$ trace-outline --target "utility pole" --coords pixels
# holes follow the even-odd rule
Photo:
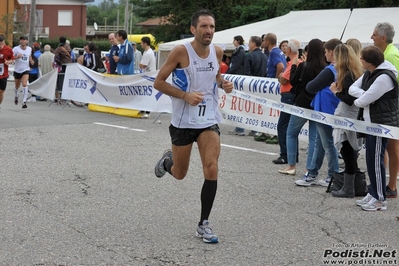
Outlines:
[[[29,42],[29,46],[31,47],[33,43],[33,39],[35,27],[35,23],[36,7],[36,0],[31,0],[30,13],[29,31],[28,42]]]
[[[132,8],[130,16],[130,27],[129,34],[132,34],[133,28],[133,5],[132,3]]]
[[[125,11],[124,27],[124,29],[127,33],[128,32],[129,24],[129,11],[128,13],[129,5],[128,6],[129,1],[127,0],[126,0]]]

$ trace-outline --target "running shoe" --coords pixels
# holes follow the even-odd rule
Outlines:
[[[364,198],[360,200],[356,200],[356,204],[359,206],[365,205],[366,204],[372,199],[373,199],[372,195],[368,193]]]
[[[295,180],[295,184],[299,186],[303,186],[307,187],[310,186],[314,186],[318,184],[318,179],[315,177],[306,176],[306,178],[304,179],[302,178],[296,181]]]
[[[329,187],[328,186],[331,181],[331,177],[328,177],[324,180],[320,180],[318,181],[318,185],[325,187]]]
[[[172,151],[170,150],[166,150],[163,154],[162,156],[158,161],[155,167],[155,175],[159,178],[163,177],[165,175],[166,171],[164,167],[164,163],[166,159],[172,159]]]
[[[383,211],[387,210],[387,208],[386,201],[376,200],[378,199],[372,198],[367,204],[363,205],[361,205],[361,208],[366,211]]]
[[[196,236],[203,239],[203,242],[208,243],[218,243],[218,239],[217,235],[215,235],[209,225],[209,221],[208,220],[204,220],[202,224],[198,226],[196,232]]]

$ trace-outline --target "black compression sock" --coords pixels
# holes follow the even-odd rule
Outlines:
[[[205,180],[202,188],[201,195],[201,218],[199,224],[200,226],[204,220],[208,220],[213,204],[215,197],[217,189],[217,180]]]
[[[172,175],[171,170],[171,169],[173,165],[173,159],[165,159],[164,164],[164,168],[168,173]]]

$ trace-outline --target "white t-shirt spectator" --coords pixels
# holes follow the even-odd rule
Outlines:
[[[145,51],[144,50],[143,56],[141,60],[140,64],[148,66],[142,71],[146,72],[156,71],[155,56],[153,50],[150,48]]]

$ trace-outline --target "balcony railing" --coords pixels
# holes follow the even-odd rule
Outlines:
[[[41,38],[48,38],[50,33],[50,27],[35,27],[34,30],[34,34],[36,39]]]
[[[118,32],[116,31],[121,30],[125,28],[122,26],[98,26],[96,31],[94,27],[95,26],[91,26],[87,25],[86,28],[86,35],[92,36],[100,34],[102,35],[104,34],[108,34],[114,32]]]

